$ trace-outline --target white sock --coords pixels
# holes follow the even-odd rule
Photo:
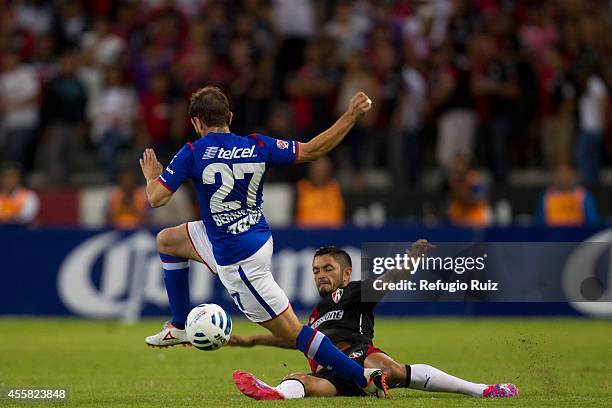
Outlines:
[[[423,364],[410,364],[411,372],[410,384],[409,388],[433,392],[442,392],[459,393],[475,397],[482,397],[486,385],[469,382],[451,375],[431,366]]]
[[[305,391],[304,386],[301,381],[293,379],[289,379],[281,382],[275,389],[280,392],[287,399],[305,398]]]

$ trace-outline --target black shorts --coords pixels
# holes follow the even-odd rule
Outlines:
[[[364,396],[367,394],[355,382],[340,375],[336,372],[323,367],[317,373],[309,374],[315,377],[324,379],[333,384],[336,389],[339,396]],[[384,352],[370,344],[355,344],[343,351],[347,356],[363,367],[366,357],[373,353]]]

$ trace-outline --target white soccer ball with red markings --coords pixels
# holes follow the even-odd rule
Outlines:
[[[188,338],[192,345],[198,349],[208,351],[215,350],[227,344],[230,338],[232,330],[232,323],[231,318],[221,306],[214,304],[200,304],[191,310],[187,318],[185,329]]]

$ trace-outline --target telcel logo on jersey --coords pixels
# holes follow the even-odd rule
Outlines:
[[[215,157],[228,160],[230,159],[247,158],[257,157],[257,153],[255,153],[255,144],[249,148],[240,148],[234,147],[230,150],[213,146],[207,148],[201,159],[209,159]]]

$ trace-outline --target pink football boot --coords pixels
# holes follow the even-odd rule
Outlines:
[[[519,389],[513,384],[509,383],[507,384],[498,384],[488,385],[486,389],[483,392],[483,397],[496,398],[502,398],[519,397]]]
[[[241,393],[251,398],[258,400],[284,400],[285,398],[281,393],[274,388],[264,383],[251,373],[240,370],[237,370],[233,372],[232,378],[236,386]]]

